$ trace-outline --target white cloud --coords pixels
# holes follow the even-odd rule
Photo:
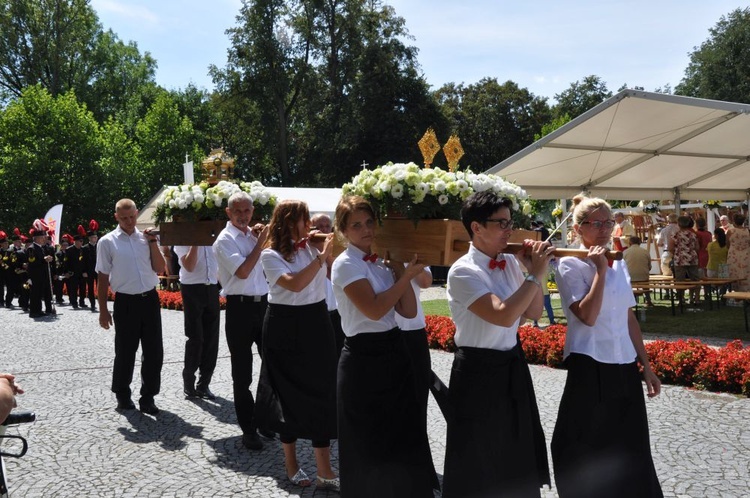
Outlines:
[[[100,16],[105,12],[118,15],[133,20],[155,24],[159,23],[159,17],[147,7],[139,5],[131,5],[130,3],[120,2],[113,0],[92,0],[92,5]]]

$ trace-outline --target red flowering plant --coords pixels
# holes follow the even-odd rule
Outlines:
[[[744,394],[750,397],[750,346],[744,348],[740,340],[735,340],[730,342],[723,348],[712,351],[697,368],[694,382],[696,386],[709,390]]]
[[[433,315],[429,315],[425,317],[426,321],[426,328],[429,348],[439,349],[450,352],[456,351],[454,339],[456,331],[455,323],[450,317]]]
[[[646,350],[651,361],[652,368],[658,377],[665,383],[689,386],[693,386],[695,373],[698,367],[713,351],[710,347],[695,339],[682,340],[674,341],[657,340],[646,344]]]
[[[681,340],[674,341],[657,340],[645,344],[653,370],[665,384],[673,384],[710,390],[742,394],[750,398],[750,346],[744,348],[740,340],[729,342],[726,347],[715,349],[695,339]],[[566,333],[567,328],[563,325],[551,325],[542,330],[527,324],[519,327],[519,338],[528,363],[561,367]],[[455,325],[451,318],[442,316],[426,316],[429,347],[454,352],[456,348],[453,338],[455,334]]]

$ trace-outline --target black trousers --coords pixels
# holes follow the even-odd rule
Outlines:
[[[141,400],[151,400],[160,390],[161,371],[163,362],[163,349],[161,315],[158,293],[154,289],[142,294],[133,295],[120,293],[115,294],[113,321],[115,328],[115,354],[112,384],[112,390],[118,399],[129,399],[131,395],[130,383],[132,382],[136,353],[140,343],[142,350],[141,377],[142,382],[140,392]]]
[[[96,302],[95,283],[98,277],[96,272],[86,274],[89,275],[84,278],[85,290],[90,302],[91,307],[93,310],[96,306]]]
[[[195,387],[196,379],[196,371],[200,370],[199,388],[208,388],[217,362],[219,342],[220,314],[219,289],[217,284],[182,284],[181,288],[184,310],[184,325],[186,338],[183,374],[184,387]]]
[[[229,295],[227,299],[225,329],[226,337],[231,359],[231,366],[235,407],[238,423],[244,433],[253,433],[257,428],[254,418],[255,401],[250,388],[252,380],[252,366],[253,358],[251,346],[255,343],[260,354],[262,350],[262,333],[263,321],[267,306],[267,297]]]
[[[45,311],[52,311],[52,293],[50,277],[48,273],[43,273],[35,276],[32,280],[32,285],[30,291],[30,296],[29,311],[33,314],[42,314],[42,302],[44,302],[45,307]]]
[[[85,305],[86,289],[85,279],[79,275],[72,275],[67,280],[67,286],[69,295],[70,303],[74,308]]]

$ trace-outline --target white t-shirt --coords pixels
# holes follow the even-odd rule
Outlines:
[[[193,271],[188,271],[180,261],[180,266],[179,279],[181,284],[217,284],[217,279],[218,265],[212,247],[208,246],[200,246],[196,248],[197,252],[196,262]],[[187,255],[191,246],[174,246],[173,250],[179,259]]]
[[[130,236],[118,225],[116,229],[102,237],[97,244],[97,260],[96,269],[98,273],[108,274],[111,288],[115,293],[119,292],[132,295],[144,293],[154,289],[158,283],[158,275],[152,270],[149,242],[140,230],[136,228]]]
[[[468,252],[453,264],[448,274],[447,296],[452,316],[456,325],[455,344],[459,347],[473,347],[506,351],[512,349],[517,343],[517,332],[520,316],[511,327],[503,327],[489,323],[468,309],[478,298],[492,293],[504,301],[517,291],[524,281],[524,277],[517,260],[514,255],[501,254],[498,260],[506,260],[505,269],[496,268],[492,271],[489,267],[490,257],[478,250],[471,244]]]
[[[343,330],[346,336],[351,337],[361,333],[371,333],[388,331],[396,327],[395,309],[391,309],[379,320],[372,320],[366,317],[351,301],[343,289],[355,281],[367,279],[376,295],[382,293],[394,285],[393,272],[387,267],[380,258],[374,263],[363,260],[365,253],[352,245],[349,245],[346,250],[337,257],[332,266],[332,281]]]
[[[602,363],[617,364],[632,363],[636,357],[636,352],[629,335],[628,320],[629,308],[636,304],[625,263],[621,261],[614,261],[613,266],[607,270],[602,306],[595,325],[591,327],[580,321],[569,309],[572,304],[582,300],[590,290],[596,273],[596,267],[590,260],[570,257],[560,259],[556,273],[556,280],[564,311],[568,322],[564,355],[564,359],[571,353],[585,354]]]
[[[221,296],[233,295],[260,296],[268,293],[268,285],[263,274],[260,258],[246,279],[242,279],[234,275],[238,268],[242,265],[257,243],[257,239],[250,230],[245,234],[228,221],[226,227],[219,235],[213,245],[213,249],[218,263],[218,279],[222,286]]]
[[[317,249],[308,244],[305,248],[300,248],[296,253],[292,262],[285,261],[281,253],[269,248],[263,250],[260,260],[269,286],[268,303],[298,306],[316,303],[324,300],[326,295],[326,288],[325,284],[327,269],[325,262],[319,269],[313,279],[305,288],[298,292],[288,290],[277,284],[280,277],[285,274],[295,275],[311,264],[319,253]],[[319,262],[315,262],[316,268]]]
[[[396,314],[396,321],[398,326],[401,330],[408,331],[423,329],[426,325],[425,317],[420,298],[421,290],[420,286],[416,283],[415,279],[412,279],[411,284],[416,297],[417,311],[415,318],[406,318],[397,313]],[[431,273],[430,267],[425,267],[426,271]]]

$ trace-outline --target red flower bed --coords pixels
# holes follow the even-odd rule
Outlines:
[[[157,290],[162,308],[181,311],[184,309],[183,305],[182,296],[180,291],[175,291]],[[226,309],[226,297],[219,297],[220,309]]]
[[[658,340],[647,343],[646,348],[653,370],[665,384],[674,384],[714,391],[741,394],[750,397],[750,346],[743,347],[741,340],[732,341],[725,347],[717,349],[712,348],[695,339],[671,341]],[[552,325],[543,330],[529,325],[524,325],[519,328],[519,335],[524,353],[529,363],[547,365],[553,367],[561,367],[567,327],[563,325]],[[427,329],[429,347],[454,352],[456,348],[453,338],[456,330],[452,318],[440,316],[426,316]]]

